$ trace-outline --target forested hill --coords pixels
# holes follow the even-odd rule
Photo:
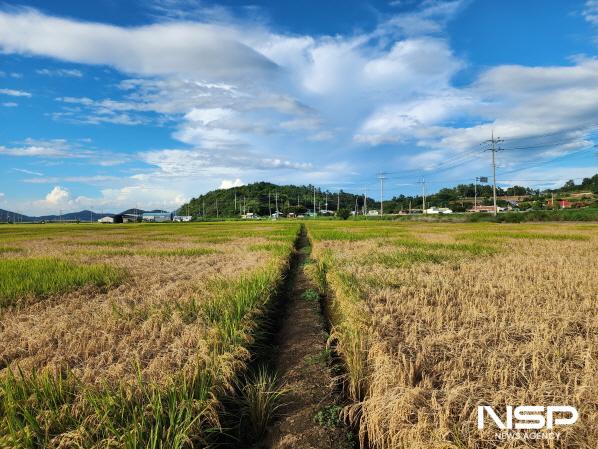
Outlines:
[[[285,213],[292,212],[303,213],[314,208],[314,185],[302,186],[287,185],[281,186],[265,182],[260,182],[234,188],[214,190],[191,200],[188,204],[184,204],[177,212],[183,215],[189,214],[198,217],[237,217],[244,212],[252,212],[264,217],[276,211],[276,198],[278,194],[278,211]],[[590,178],[586,178],[579,184],[569,180],[562,188],[540,192],[529,187],[519,186],[504,188],[497,187],[497,194],[500,205],[506,205],[504,197],[533,197],[537,199],[548,198],[552,193],[565,195],[570,192],[583,191],[598,193],[598,174]],[[442,188],[437,192],[426,196],[426,206],[447,206],[456,211],[464,211],[472,206],[474,194],[474,183]],[[384,201],[384,213],[397,213],[403,209],[422,207],[422,199],[420,195],[408,196],[400,195]],[[337,211],[338,192],[328,191],[315,187],[315,199],[317,212],[326,209],[326,198],[328,202],[327,210]],[[340,191],[340,208],[353,211],[357,205],[358,212],[362,214],[364,201],[363,195]],[[478,204],[491,204],[492,188],[490,184],[477,184]],[[368,196],[366,210],[379,209],[381,203]]]
[[[244,211],[256,213],[261,216],[267,216],[270,211],[274,213],[276,209],[276,197],[278,197],[278,210],[285,213],[292,212],[303,213],[314,208],[314,186],[310,185],[304,186],[287,185],[281,186],[265,182],[260,182],[228,189],[220,189],[212,191],[193,199],[179,208],[178,213],[196,216],[218,217],[236,217]],[[315,187],[316,210],[326,210],[326,198],[328,202],[328,210],[337,211],[338,192],[328,191]],[[363,195],[357,195],[340,191],[340,208],[354,210],[357,198],[360,211],[364,200]],[[368,198],[368,209],[376,206],[372,198]]]

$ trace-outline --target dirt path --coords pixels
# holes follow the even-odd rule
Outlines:
[[[314,287],[304,272],[304,262],[309,256],[310,248],[304,232],[299,243],[299,260],[292,282],[293,286],[279,332],[275,339],[279,349],[276,364],[277,371],[289,392],[285,399],[286,404],[281,418],[272,425],[265,442],[266,447],[273,449],[287,449],[291,448],[304,449],[336,449],[351,448],[346,428],[334,425],[338,411],[338,397],[334,390],[331,375],[327,365],[326,336],[323,319]],[[320,424],[314,418],[317,414],[320,419]]]

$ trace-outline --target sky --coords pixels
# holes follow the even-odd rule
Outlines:
[[[494,136],[503,140],[497,144],[497,183],[504,187],[517,184],[546,189],[598,173],[598,1],[525,0],[324,1],[98,0],[92,2],[27,0],[0,4],[0,208],[32,214],[46,214],[90,209],[117,212],[131,207],[174,210],[189,199],[214,188],[228,188],[258,181],[313,185],[380,197],[379,173],[384,175],[384,198],[419,193],[425,179],[427,192],[492,175],[491,156],[486,141]]]

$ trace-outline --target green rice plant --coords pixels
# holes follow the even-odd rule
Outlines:
[[[419,250],[433,250],[446,251],[458,253],[464,253],[470,255],[489,255],[498,252],[498,250],[495,246],[489,245],[484,245],[480,243],[449,243],[429,242],[420,240],[403,238],[401,239],[393,240],[392,244],[400,247]]]
[[[134,250],[124,249],[99,249],[97,250],[83,250],[74,252],[74,254],[92,256],[131,256],[135,254]]]
[[[141,250],[135,252],[135,254],[153,257],[192,257],[213,254],[220,252],[213,248],[196,247],[198,248],[186,248],[164,249],[159,250],[155,249]]]
[[[456,240],[487,241],[494,241],[504,239],[514,239],[547,240],[564,241],[568,240],[575,241],[586,241],[590,239],[590,236],[582,234],[565,234],[528,232],[515,232],[506,230],[502,232],[492,231],[481,231],[464,233],[456,236]]]
[[[15,253],[20,253],[24,252],[24,249],[19,247],[2,246],[4,247],[0,247],[0,254]]]
[[[32,296],[41,297],[62,293],[86,285],[94,285],[100,287],[115,285],[123,279],[123,271],[107,265],[79,265],[63,260],[52,258],[20,258],[18,259],[8,259],[0,260],[0,306],[10,306],[20,299]]]
[[[108,240],[86,241],[78,241],[73,243],[77,245],[88,246],[112,247],[118,247],[135,245],[141,243],[134,240],[129,239],[125,240]]]
[[[242,422],[241,429],[243,436],[253,443],[257,442],[262,439],[266,432],[268,426],[279,413],[281,408],[284,406],[283,399],[287,391],[281,384],[276,374],[271,372],[266,366],[260,366],[256,371],[246,377],[244,384],[241,388],[241,416],[245,421]]]
[[[407,267],[419,263],[440,263],[453,258],[451,254],[442,254],[438,252],[434,252],[417,249],[414,250],[402,251],[373,255],[368,258],[368,262],[373,263],[379,263],[388,267]]]
[[[248,249],[251,251],[267,251],[279,256],[284,256],[289,254],[292,248],[292,244],[288,243],[287,244],[275,243],[267,243],[263,244],[254,244],[249,246]]]

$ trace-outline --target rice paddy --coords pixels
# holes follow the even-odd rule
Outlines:
[[[598,226],[581,226],[574,224],[477,224],[391,223],[371,222],[315,222],[307,224],[313,247],[312,277],[318,281],[322,295],[326,293],[328,313],[332,323],[331,340],[347,368],[341,381],[353,404],[344,409],[344,415],[358,428],[362,444],[377,449],[414,448],[572,447],[593,449],[598,441],[598,256]],[[558,440],[499,440],[495,435],[496,427],[477,428],[477,405],[490,405],[501,411],[507,405],[547,405],[566,404],[577,408],[580,418],[576,425],[560,427]]]
[[[94,225],[49,225],[0,228],[0,247],[12,249],[0,253],[0,448],[170,448],[199,447],[215,443],[234,430],[226,427],[221,400],[233,394],[251,359],[250,347],[259,335],[268,310],[282,282],[299,228],[298,224],[268,224],[223,223],[195,225],[120,225],[105,227]],[[256,396],[267,379],[262,372],[259,385],[241,387]]]
[[[184,448],[257,443],[279,410],[284,390],[276,376],[263,368],[249,369],[289,267],[301,224],[295,221],[170,224],[0,226],[0,448]],[[533,441],[533,447],[548,448],[563,447],[594,448],[598,439],[598,226],[572,223],[530,224],[393,222],[373,221],[309,221],[304,224],[313,251],[303,265],[319,290],[307,289],[300,298],[304,303],[322,304],[330,327],[330,345],[343,364],[339,380],[348,402],[339,415],[356,429],[363,449],[532,447],[528,441],[496,441],[493,427],[477,430],[477,406],[565,404],[578,408],[579,423],[559,429],[559,439]],[[337,425],[340,406],[334,405],[334,413],[323,410],[309,420],[316,425]],[[235,418],[229,412],[231,397],[237,401]],[[307,361],[328,368],[316,358]]]

